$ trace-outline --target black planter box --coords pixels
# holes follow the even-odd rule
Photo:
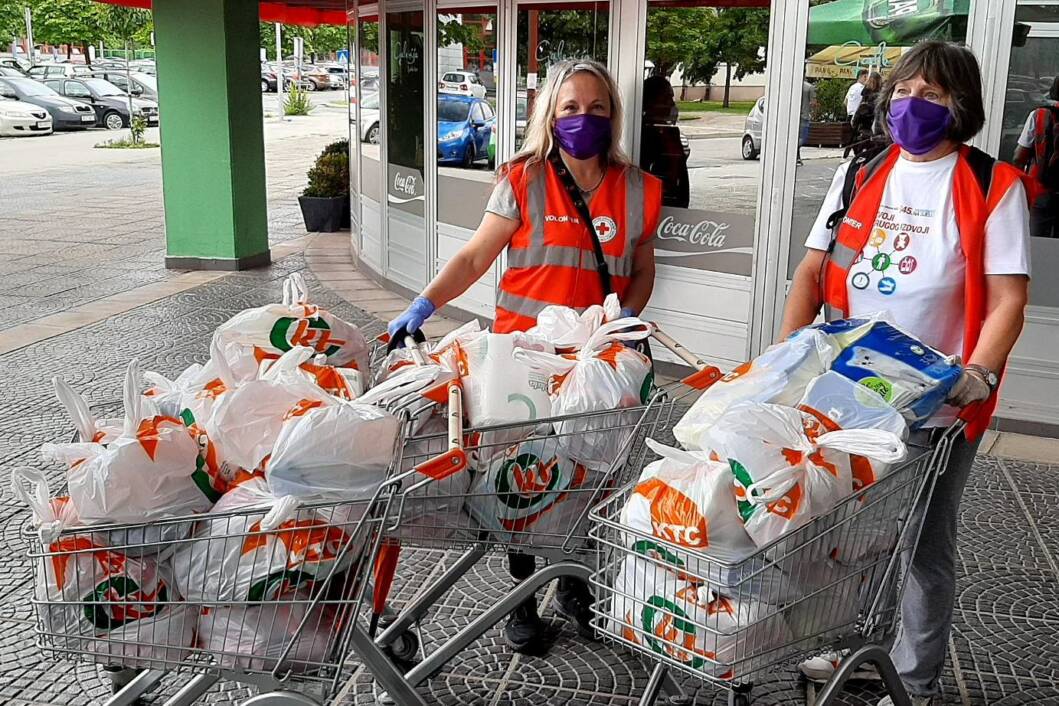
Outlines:
[[[330,197],[315,197],[299,196],[299,202],[307,232],[337,232],[341,228],[344,213],[344,209],[348,209],[348,196]]]

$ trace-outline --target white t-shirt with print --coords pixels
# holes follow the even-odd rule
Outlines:
[[[955,153],[932,162],[913,162],[899,157],[887,180],[878,216],[865,248],[849,272],[847,287],[851,316],[888,311],[899,327],[940,351],[952,355],[962,355],[964,323],[964,283],[966,264],[956,223],[952,192],[953,174],[959,154]],[[1016,181],[986,222],[984,262],[986,275],[1030,274],[1029,237],[1029,214],[1023,185]],[[840,206],[845,175],[849,163],[839,167],[805,246],[810,249],[827,250],[832,235],[825,222]]]

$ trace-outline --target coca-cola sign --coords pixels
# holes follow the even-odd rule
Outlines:
[[[388,171],[388,202],[392,204],[407,204],[417,201],[423,201],[425,197],[423,176],[420,170],[401,165],[390,163]]]
[[[749,276],[751,271],[751,256],[753,251],[754,221],[753,216],[690,209],[664,208],[655,235],[655,257],[660,264],[706,270],[719,271]]]

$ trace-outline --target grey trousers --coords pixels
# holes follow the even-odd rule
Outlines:
[[[920,539],[910,566],[906,558],[903,566],[905,585],[900,607],[901,622],[890,654],[907,691],[914,696],[932,696],[940,693],[940,676],[944,666],[951,629],[956,587],[956,537],[959,506],[981,438],[970,442],[962,435],[954,444],[947,468],[939,478],[928,506],[916,508],[916,519],[922,523]]]

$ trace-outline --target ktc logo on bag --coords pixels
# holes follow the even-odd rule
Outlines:
[[[306,585],[322,575],[331,564],[337,560],[348,535],[338,527],[329,526],[319,519],[304,520],[289,520],[274,531],[261,532],[260,521],[254,523],[248,530],[249,534],[243,542],[241,553],[244,557],[259,549],[268,547],[269,543],[278,539],[283,545],[286,552],[285,565],[252,584],[248,591],[247,600],[253,601],[273,598],[289,588],[295,588]]]
[[[286,352],[297,346],[304,346],[312,348],[318,352],[328,356],[338,353],[346,342],[333,337],[329,324],[323,319],[318,317],[306,318],[281,317],[274,323],[269,335],[269,342],[275,349]]]
[[[507,530],[521,531],[536,521],[553,506],[564,498],[567,491],[582,486],[587,471],[583,466],[572,461],[550,454],[545,459],[537,454],[544,450],[525,445],[513,447],[501,462],[493,482],[498,505],[498,519]]]
[[[655,477],[637,485],[634,492],[650,501],[651,519],[653,533],[662,539],[687,547],[709,547],[708,524],[706,518],[700,514],[694,502],[681,492]]]
[[[143,591],[132,577],[118,575],[109,577],[99,584],[83,600],[89,603],[84,606],[84,617],[100,630],[114,630],[134,621],[157,616],[162,612],[168,599],[168,590],[164,581],[158,580],[154,591]]]

